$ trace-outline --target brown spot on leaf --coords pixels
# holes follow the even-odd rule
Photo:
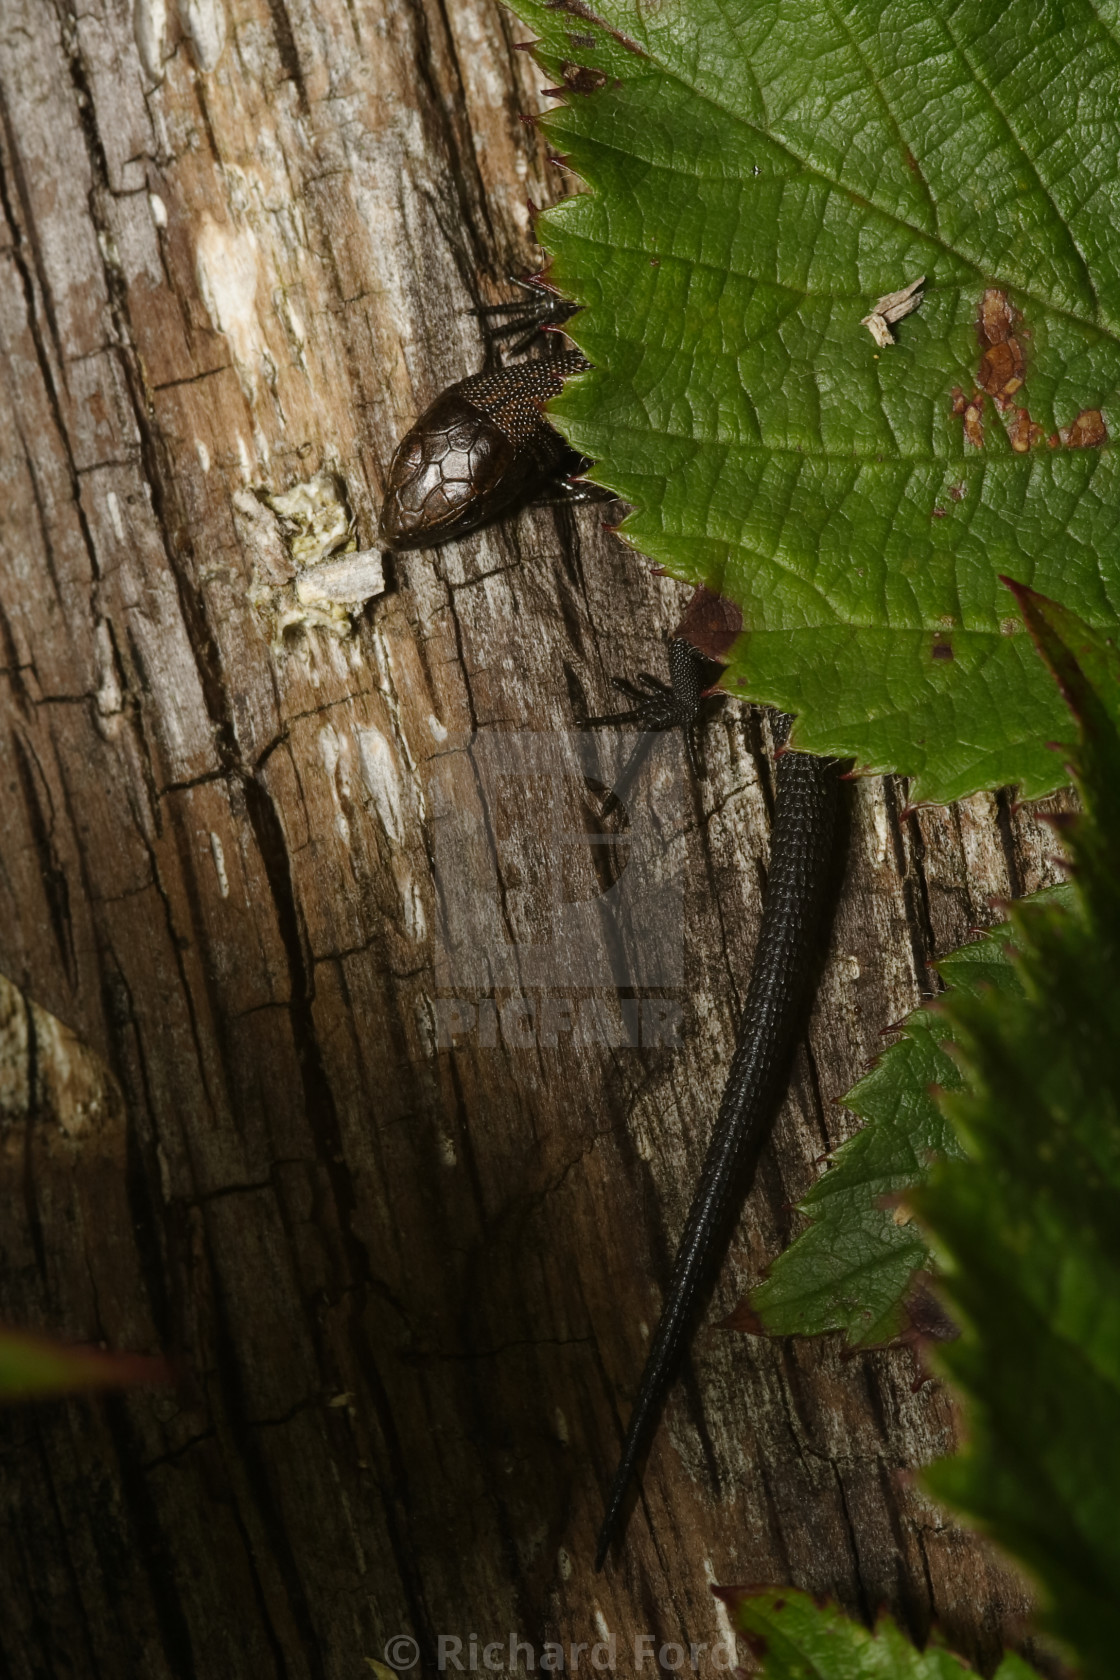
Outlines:
[[[689,600],[675,634],[688,642],[701,653],[716,662],[723,663],[732,645],[742,630],[743,620],[741,609],[734,603],[700,586]]]
[[[967,486],[962,483],[951,486],[948,493],[950,498],[954,501],[962,501],[967,495]]]
[[[545,8],[551,11],[562,11],[605,30],[617,42],[630,52],[643,57],[647,56],[644,51],[636,42],[608,24],[601,18],[582,0],[544,0]]]
[[[934,640],[931,652],[934,660],[953,660],[954,654],[950,640],[938,638]]]
[[[589,95],[607,86],[608,78],[604,72],[598,69],[565,61],[561,66],[561,75],[565,87],[578,94]]]
[[[1007,342],[1011,337],[1018,318],[1017,313],[1011,305],[1006,293],[996,288],[989,288],[984,293],[981,300],[977,324],[977,330],[982,350]]]
[[[1025,453],[1042,441],[1044,435],[1043,428],[1031,420],[1028,410],[1014,406],[1011,410],[1012,420],[1008,430],[1012,450],[1018,453]]]
[[[974,390],[971,397],[966,397],[962,389],[957,385],[952,392],[952,414],[962,417],[965,441],[976,448],[982,448],[984,441],[982,419],[983,393]]]
[[[747,1299],[743,1299],[726,1318],[718,1322],[717,1327],[753,1335],[766,1335],[767,1333],[760,1317]]]
[[[1013,395],[1024,384],[1025,368],[1023,351],[1014,329],[1020,319],[1004,291],[989,287],[982,296],[977,323],[977,334],[982,352],[977,383],[994,399],[1000,410],[1006,410]]]
[[[1107,429],[1100,410],[1082,410],[1070,425],[1047,437],[1042,426],[1033,420],[1028,409],[1015,404],[1012,399],[1025,383],[1025,361],[1018,333],[1025,338],[1031,336],[1021,326],[1021,317],[1000,288],[988,288],[981,297],[976,328],[981,351],[977,387],[968,399],[959,385],[951,390],[952,413],[962,418],[965,441],[976,449],[984,446],[982,411],[984,395],[990,396],[1001,413],[1008,415],[1007,432],[1012,451],[1024,455],[1045,441],[1048,447],[1093,448],[1107,442]]]
[[[1082,410],[1075,418],[1070,426],[1061,428],[1059,435],[1063,444],[1070,448],[1088,448],[1101,446],[1107,439],[1107,431],[1101,410]]]
[[[978,384],[1003,408],[1008,404],[1011,397],[1022,387],[1024,380],[1024,359],[1018,340],[1012,337],[1008,341],[991,346],[982,356],[978,376]]]

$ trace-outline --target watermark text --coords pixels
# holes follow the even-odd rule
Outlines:
[[[504,1639],[487,1641],[475,1633],[466,1636],[438,1634],[435,1655],[437,1671],[449,1674],[613,1673],[617,1672],[691,1674],[710,1671],[729,1672],[735,1669],[738,1659],[732,1639],[684,1643],[663,1640],[651,1633],[636,1634],[628,1643],[613,1635],[595,1640],[531,1642],[513,1631]],[[398,1635],[388,1641],[384,1649],[384,1662],[400,1674],[418,1665],[421,1656],[417,1642],[409,1636]]]

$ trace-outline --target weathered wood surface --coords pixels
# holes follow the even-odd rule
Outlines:
[[[845,884],[807,1044],[695,1354],[696,1388],[675,1393],[622,1553],[599,1579],[589,1569],[602,1498],[715,1104],[749,963],[766,855],[768,777],[763,725],[729,702],[702,734],[704,773],[665,818],[660,882],[684,884],[666,936],[683,938],[684,983],[652,991],[684,1005],[680,1045],[580,1045],[555,1013],[556,1045],[475,1030],[437,1047],[441,915],[472,905],[440,821],[478,818],[482,792],[460,738],[571,728],[574,704],[609,710],[612,674],[657,668],[682,598],[601,530],[598,510],[541,510],[442,552],[401,557],[346,634],[295,625],[276,647],[277,617],[249,599],[291,580],[281,529],[246,488],[280,492],[327,469],[343,480],[360,547],[371,545],[386,463],[403,427],[443,385],[480,365],[476,324],[463,312],[534,261],[525,206],[562,190],[521,110],[539,109],[539,82],[509,16],[489,1],[183,0],[93,0],[77,15],[46,0],[6,0],[0,17],[3,677],[0,970],[77,1039],[5,989],[0,1313],[5,1320],[182,1360],[179,1391],[17,1411],[1,1423],[0,1662],[9,1677],[356,1677],[394,1634],[469,1639],[580,1642],[616,1633],[627,1673],[632,1639],[715,1641],[721,1625],[708,1581],[797,1582],[867,1614],[885,1602],[920,1636],[934,1620],[987,1663],[1025,1605],[1019,1585],[917,1493],[908,1470],[949,1446],[952,1410],[936,1384],[913,1391],[913,1355],[762,1342],[712,1328],[789,1238],[792,1204],[851,1122],[833,1103],[931,981],[925,963],[994,918],[989,899],[1051,880],[1048,833],[991,798],[907,817],[900,788],[871,781],[854,788]],[[508,927],[542,925],[553,884],[534,788],[519,787],[494,832]],[[601,996],[525,959],[535,997]],[[602,880],[575,848],[570,898],[592,902]],[[451,810],[431,808],[450,765]]]

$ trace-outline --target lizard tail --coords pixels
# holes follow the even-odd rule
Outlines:
[[[618,1526],[630,1478],[656,1427],[703,1292],[724,1253],[726,1242],[785,1086],[790,1056],[802,1023],[802,1013],[827,886],[839,795],[836,761],[788,750],[779,758],[769,873],[756,952],[731,1068],[712,1138],[678,1251],[663,1308],[638,1391],[598,1539],[594,1569],[601,1570]],[[784,743],[792,720],[782,716],[775,738]]]

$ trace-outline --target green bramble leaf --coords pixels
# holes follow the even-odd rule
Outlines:
[[[924,1182],[936,1159],[960,1153],[952,1127],[934,1099],[933,1089],[957,1090],[963,1085],[959,1067],[945,1047],[953,1042],[953,1019],[935,1007],[917,1009],[903,1024],[900,1038],[842,1100],[866,1125],[831,1155],[829,1168],[797,1206],[814,1222],[775,1261],[766,1280],[750,1292],[750,1305],[766,1334],[811,1335],[843,1330],[854,1347],[889,1342],[908,1326],[907,1299],[916,1275],[929,1264],[928,1242],[919,1224],[896,1216],[897,1196]],[[1018,995],[1019,983],[1007,953],[1012,931],[1003,924],[936,965],[943,980],[955,992],[970,996],[982,989]],[[1040,900],[1060,899],[1071,891],[1064,885],[1036,896]]]
[[[961,1680],[973,1671],[954,1654],[932,1643],[922,1652],[915,1649],[888,1616],[881,1617],[873,1633],[831,1605],[818,1606],[807,1594],[790,1590],[722,1590],[736,1623],[762,1662],[759,1680]],[[1006,1655],[994,1680],[1036,1680],[1035,1671],[1015,1655]]]
[[[950,1309],[965,1327],[940,1361],[967,1398],[967,1446],[927,1474],[930,1488],[988,1531],[1035,1573],[1045,1595],[1049,1627],[1075,1651],[1084,1680],[1112,1680],[1120,1638],[1120,1142],[1120,671],[1115,648],[1053,603],[1020,590],[1023,615],[1080,727],[1081,742],[1073,754],[1085,815],[1069,828],[1073,893],[1064,905],[1023,903],[1011,912],[1018,993],[962,995],[945,1000],[963,1065],[964,1087],[942,1101],[965,1154],[942,1164],[912,1201],[933,1235]]]
[[[734,599],[745,615],[724,685],[798,714],[795,745],[914,776],[914,798],[944,800],[1010,781],[1031,797],[1055,786],[1061,769],[1044,745],[1063,726],[1060,704],[998,579],[1002,573],[1064,601],[1093,627],[1115,629],[1120,601],[1120,469],[1110,437],[1120,425],[1120,0],[804,0],[695,0],[663,6],[631,0],[516,0],[516,11],[540,34],[539,60],[566,100],[543,120],[549,142],[593,188],[542,214],[537,224],[556,285],[587,307],[570,329],[596,368],[570,384],[553,411],[573,443],[599,462],[596,475],[636,505],[622,535],[673,573]],[[925,277],[919,308],[873,334],[863,323],[880,299]]]

